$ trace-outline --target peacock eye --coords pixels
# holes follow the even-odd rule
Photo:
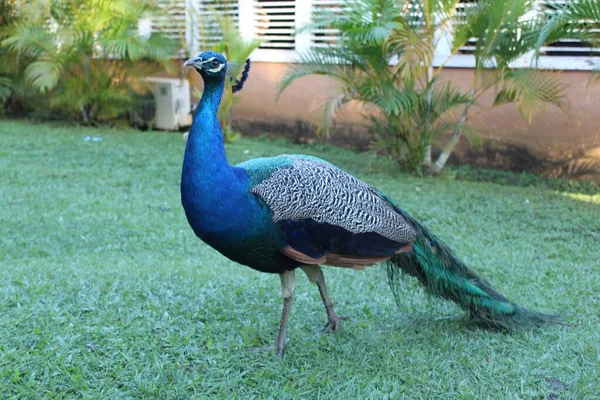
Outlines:
[[[211,61],[211,67],[216,68],[219,66],[220,66],[220,62],[216,59]]]

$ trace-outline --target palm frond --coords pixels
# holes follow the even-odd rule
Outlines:
[[[459,89],[456,88],[449,82],[442,86],[434,88],[432,91],[431,102],[431,106],[434,118],[440,117],[457,106],[468,104],[473,101],[470,96]]]
[[[372,103],[382,110],[386,114],[396,116],[403,114],[410,114],[414,109],[418,102],[418,94],[411,90],[403,90],[391,85],[383,83],[377,84],[371,80],[366,80],[356,87],[359,94],[358,99],[362,101]]]
[[[543,4],[545,9],[554,11],[548,16],[545,24],[541,31],[536,44],[536,55],[539,56],[541,48],[545,44],[554,42],[561,39],[574,39],[583,41],[595,46],[600,45],[600,33],[598,30],[600,27],[600,3],[596,0],[578,0],[564,3],[553,1],[545,1]]]
[[[323,104],[322,109],[321,121],[317,129],[317,135],[320,137],[329,137],[329,129],[333,118],[338,110],[345,104],[352,100],[350,94],[346,91],[344,87],[340,87],[337,89],[332,91],[329,95],[325,103]]]
[[[299,28],[297,32],[302,32],[313,29],[329,27],[338,29],[342,37],[357,44],[374,45],[382,44],[391,31],[398,27],[397,17],[400,12],[398,2],[391,0],[352,0],[345,3],[343,7],[337,13],[330,10],[316,11],[313,15],[313,23]]]
[[[460,3],[460,0],[440,0],[436,1],[428,1],[427,4],[431,10],[428,11],[429,15],[435,16],[438,20],[440,25],[445,25],[452,20],[456,21],[457,15],[457,8]]]
[[[34,57],[54,52],[56,48],[56,44],[54,39],[42,24],[34,24],[18,23],[13,26],[12,30],[9,34],[9,37],[3,40],[2,45],[13,51],[23,53],[29,56]]]
[[[1,103],[7,100],[10,96],[12,92],[13,84],[12,80],[9,78],[0,76],[0,103]]]
[[[62,65],[51,60],[37,60],[28,65],[25,71],[27,79],[37,88],[43,93],[55,88],[59,81],[63,69]]]
[[[457,49],[465,45],[470,38],[476,38],[475,55],[489,57],[493,55],[497,58],[497,62],[503,62],[507,64],[521,55],[530,50],[532,35],[530,31],[537,29],[538,25],[535,19],[528,18],[527,13],[533,8],[533,0],[496,0],[490,1],[470,3],[470,7],[466,10],[466,17],[458,21],[454,36],[453,48]]]
[[[425,72],[428,67],[432,64],[435,48],[434,46],[433,31],[426,31],[416,32],[407,24],[400,24],[400,27],[393,32],[388,39],[385,44],[393,54],[397,54],[398,59],[393,68],[394,73],[400,74],[402,78],[407,77],[412,80],[415,80]]]
[[[475,148],[481,148],[483,143],[482,138],[482,133],[471,125],[469,124],[463,124],[461,127],[462,136],[466,138],[468,143],[470,147]]]
[[[110,36],[99,40],[98,43],[103,50],[104,54],[116,59],[128,59],[133,61],[145,59],[161,61],[166,59],[175,53],[176,46],[173,40],[161,34],[154,34],[147,38],[141,37],[134,31],[130,29],[122,29]]]
[[[500,68],[496,62],[496,58],[479,57],[476,59],[477,65],[475,72],[476,76],[480,85],[478,92],[482,93],[490,88],[495,87],[502,81],[510,69],[507,64],[502,64]]]
[[[145,90],[141,73],[148,75],[162,68],[161,63],[167,63],[175,51],[169,40],[160,34],[152,34],[147,38],[139,36],[136,28],[138,20],[145,15],[156,11],[155,3],[141,0],[31,0],[23,3],[23,11],[28,17],[13,25],[3,38],[1,46],[13,56],[17,55],[26,68],[21,67],[23,79],[13,87],[13,92],[20,96],[28,95],[31,87],[40,92],[51,92],[50,100],[45,106],[62,108],[72,115],[80,116],[87,121],[102,119],[121,114],[130,103],[132,93]],[[19,77],[19,73],[13,68],[14,76]],[[159,61],[151,63],[144,60]]]
[[[563,110],[568,106],[568,101],[564,94],[565,85],[549,74],[544,74],[528,69],[521,69],[513,71],[511,75],[506,77],[503,82],[503,87],[496,95],[494,101],[494,106],[516,102],[522,117],[530,122],[537,111],[545,111],[548,105],[553,105]]]
[[[343,84],[351,84],[353,79],[354,74],[351,67],[343,57],[346,55],[338,49],[332,48],[314,49],[300,55],[297,63],[291,65],[283,78],[278,84],[278,96],[290,85],[296,80],[302,77],[312,75],[324,75],[338,81]]]

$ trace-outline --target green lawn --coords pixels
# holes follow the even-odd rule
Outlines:
[[[0,121],[0,399],[19,398],[152,398],[163,399],[222,398],[489,399],[591,399],[600,397],[600,197],[441,179],[417,179],[395,172],[392,164],[369,155],[360,155],[326,146],[302,147],[265,139],[242,139],[227,148],[232,163],[259,156],[304,152],[326,158],[383,190],[442,237],[470,264],[508,296],[526,307],[565,314],[570,325],[511,335],[465,328],[459,310],[452,304],[427,297],[413,279],[406,278],[404,303],[397,309],[380,265],[363,272],[328,268],[325,272],[338,313],[351,316],[338,334],[320,335],[326,317],[316,288],[301,274],[289,326],[286,357],[282,360],[273,353],[252,350],[275,341],[281,308],[279,279],[230,262],[198,240],[187,225],[179,199],[179,178],[184,142],[179,134],[38,125],[20,121]],[[84,141],[85,136],[102,136],[102,142]]]

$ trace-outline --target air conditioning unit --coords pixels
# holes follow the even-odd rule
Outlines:
[[[151,77],[146,80],[151,83],[153,87],[153,93],[156,104],[156,110],[154,122],[154,128],[162,130],[178,130],[183,127],[187,127],[191,125],[192,121],[191,105],[190,100],[190,86],[187,80],[168,78]]]

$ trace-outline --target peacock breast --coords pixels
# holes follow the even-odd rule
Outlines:
[[[250,183],[243,179],[229,180],[227,184],[219,184],[215,182],[209,187],[198,188],[198,182],[192,182],[182,179],[181,192],[182,203],[186,217],[195,234],[206,243],[230,259],[237,262],[265,272],[276,272],[281,266],[280,250],[285,246],[284,240],[272,219],[272,213],[265,203],[250,192]]]

